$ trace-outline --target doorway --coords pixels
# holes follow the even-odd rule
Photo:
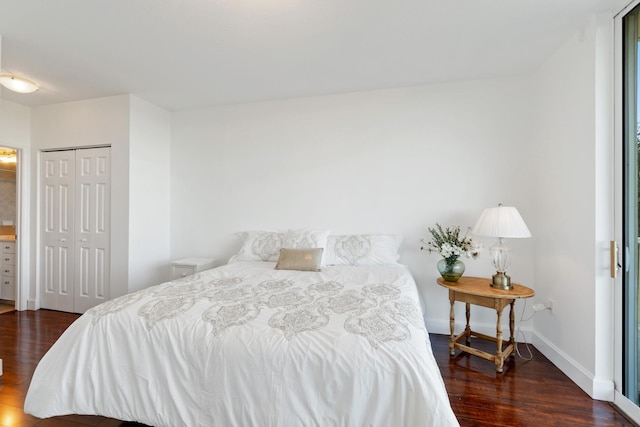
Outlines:
[[[18,251],[16,249],[16,223],[18,210],[17,181],[18,150],[9,147],[0,146],[0,314],[6,312],[15,310],[16,304],[16,296],[17,292],[16,271]]]

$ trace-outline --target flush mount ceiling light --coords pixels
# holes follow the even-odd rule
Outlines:
[[[9,150],[3,149],[1,150],[0,151],[0,163],[16,163],[17,161],[17,151],[12,149]]]
[[[38,90],[39,88],[38,84],[32,81],[22,77],[17,76],[12,74],[2,73],[0,76],[0,84],[5,87],[15,92],[22,93],[30,93]]]

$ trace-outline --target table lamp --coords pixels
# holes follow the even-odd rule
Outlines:
[[[496,274],[492,278],[491,287],[504,290],[508,290],[513,289],[510,278],[505,272],[511,263],[511,250],[503,241],[504,238],[527,238],[532,236],[524,221],[515,207],[506,207],[500,204],[496,207],[485,208],[472,230],[473,234],[479,236],[495,237],[497,240],[496,244],[490,248],[492,262],[496,270]]]

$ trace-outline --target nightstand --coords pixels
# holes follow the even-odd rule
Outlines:
[[[172,269],[171,280],[177,279],[191,275],[201,271],[215,267],[215,260],[212,258],[186,258],[172,262]]]
[[[451,356],[455,355],[455,349],[495,362],[497,372],[502,373],[505,359],[513,353],[516,344],[514,332],[514,304],[516,299],[529,298],[535,295],[533,289],[515,283],[512,290],[494,289],[490,285],[492,279],[472,277],[461,277],[458,282],[449,282],[439,277],[436,282],[449,290],[450,310],[450,332],[449,347]],[[495,309],[497,315],[496,332],[495,337],[482,334],[471,330],[470,325],[470,304]],[[456,336],[455,331],[455,318],[454,305],[455,301],[466,302],[466,325],[465,330]],[[496,353],[491,353],[470,347],[472,336],[496,343]],[[502,331],[502,311],[506,306],[510,306],[509,320],[510,338],[504,343]],[[459,342],[464,339],[465,345]],[[507,344],[504,349],[502,343]]]

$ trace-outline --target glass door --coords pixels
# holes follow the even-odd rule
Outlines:
[[[637,6],[623,17],[623,38],[622,42],[623,64],[623,145],[622,149],[623,163],[623,227],[622,240],[624,267],[622,271],[623,287],[623,320],[622,324],[623,344],[623,369],[622,388],[624,396],[636,405],[639,405],[638,382],[638,260],[638,222],[639,182],[638,151],[639,147],[638,128],[640,121],[638,115],[638,86],[640,27],[640,7]]]
[[[619,245],[617,261],[619,268],[616,280],[616,320],[615,403],[634,419],[640,419],[640,367],[639,312],[639,270],[640,241],[639,237],[640,191],[639,161],[640,139],[639,93],[640,71],[640,0],[638,0],[616,18],[617,49],[618,82],[616,92],[621,94],[616,110],[617,121],[616,154],[616,167],[619,171],[616,178],[616,234]]]

